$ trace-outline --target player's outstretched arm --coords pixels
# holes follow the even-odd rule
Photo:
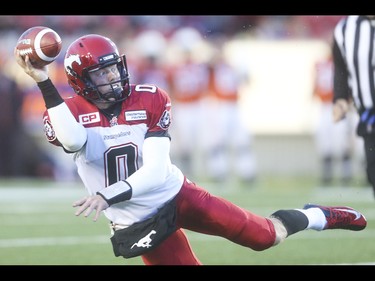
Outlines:
[[[28,56],[22,57],[19,50],[15,47],[14,52],[15,58],[17,62],[27,75],[28,74],[37,83],[43,95],[50,118],[57,136],[60,142],[67,151],[75,152],[82,148],[87,139],[87,133],[83,126],[77,122],[51,81],[46,81],[49,79],[47,66],[40,68],[36,68],[32,65]],[[48,99],[44,98],[48,96]]]

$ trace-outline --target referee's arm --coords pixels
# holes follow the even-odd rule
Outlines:
[[[333,85],[334,89],[333,104],[333,111],[332,113],[334,122],[338,122],[343,119],[344,119],[349,109],[349,101],[351,97],[350,91],[348,83],[348,73],[345,61],[341,54],[340,50],[337,44],[336,40],[334,40],[332,52],[334,65],[334,72]]]
[[[337,102],[335,101],[339,99],[344,99],[348,101],[351,99],[351,92],[348,83],[348,72],[347,68],[346,63],[342,55],[339,47],[336,41],[334,39],[332,51],[334,66],[334,82],[333,80],[334,93],[333,102]]]

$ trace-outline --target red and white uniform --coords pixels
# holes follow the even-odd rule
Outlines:
[[[167,158],[168,168],[167,175],[161,184],[155,185],[141,183],[149,181],[149,177],[143,177],[133,185],[133,195],[130,199],[110,206],[104,212],[107,218],[117,224],[127,226],[150,216],[168,200],[177,195],[177,230],[155,249],[143,255],[142,258],[145,264],[160,265],[170,265],[177,264],[184,265],[201,264],[191,248],[188,240],[182,228],[206,234],[221,236],[233,242],[259,251],[269,248],[274,244],[276,235],[274,227],[270,219],[249,212],[224,199],[209,194],[206,190],[187,179],[177,167],[170,162],[168,152],[162,157],[158,153],[154,154],[163,161]],[[131,95],[122,103],[120,114],[115,118],[109,120],[93,105],[80,96],[64,100],[76,121],[83,125],[87,133],[85,145],[73,155],[78,168],[78,172],[89,194],[93,195],[98,191],[122,179],[129,180],[142,173],[143,160],[153,152],[148,149],[159,143],[157,139],[161,139],[160,145],[168,136],[168,129],[171,123],[171,103],[168,95],[162,89],[149,85],[131,85]],[[56,137],[57,127],[64,128],[61,124],[69,117],[67,111],[62,117],[60,109],[63,104],[48,109],[44,117],[46,135],[49,141],[56,145],[60,144]],[[152,170],[153,174],[160,173],[157,167]],[[55,130],[51,124],[53,119],[55,123]],[[147,140],[149,145],[145,151]],[[64,125],[70,126],[71,121]],[[71,137],[69,134],[65,141]],[[56,114],[56,108],[60,114]]]
[[[159,134],[164,137],[170,124],[170,100],[166,93],[154,86],[144,85],[133,86],[131,95],[122,103],[122,108],[119,116],[109,120],[100,112],[96,106],[90,103],[81,96],[77,96],[64,100],[78,122],[82,124],[87,130],[87,141],[85,146],[73,156],[77,167],[78,173],[90,195],[94,195],[100,190],[120,180],[125,180],[143,165],[143,145],[145,138],[153,134]],[[156,212],[157,208],[177,194],[181,187],[183,180],[183,175],[177,167],[170,165],[168,176],[164,184],[129,200],[112,206],[104,211],[107,218],[115,223],[127,226]],[[50,141],[57,141],[52,137],[48,136]],[[48,126],[48,116],[44,123]]]

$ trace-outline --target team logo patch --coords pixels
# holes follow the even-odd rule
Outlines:
[[[145,120],[147,119],[147,115],[145,110],[139,110],[135,111],[129,111],[125,112],[125,117],[126,121],[130,121]]]
[[[99,112],[92,112],[87,114],[79,115],[79,122],[82,124],[88,124],[93,123],[100,122],[100,117]]]
[[[55,140],[56,140],[56,135],[51,123],[50,122],[47,118],[46,116],[44,119],[44,129],[45,135],[48,141],[51,142]]]
[[[111,120],[110,121],[110,126],[112,127],[118,125],[118,120],[116,116],[113,116]]]
[[[165,110],[162,115],[157,125],[163,129],[165,130],[168,129],[171,123],[171,116],[169,111],[167,110]]]

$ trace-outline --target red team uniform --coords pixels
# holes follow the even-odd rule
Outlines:
[[[120,56],[113,42],[105,37],[91,34],[81,37],[72,43],[66,52],[64,64],[69,83],[78,96],[63,99],[49,78],[47,68],[36,69],[15,50],[17,62],[38,84],[44,99],[47,109],[44,115],[45,132],[48,139],[52,144],[60,146],[68,153],[72,153],[79,174],[88,192],[89,196],[73,203],[73,207],[78,207],[75,215],[83,214],[87,217],[95,209],[94,222],[102,211],[110,222],[112,229],[111,240],[115,256],[122,256],[126,258],[141,256],[145,265],[197,265],[201,264],[191,248],[183,229],[223,237],[233,242],[260,252],[276,245],[292,234],[307,229],[321,230],[338,228],[358,231],[366,228],[367,222],[363,215],[349,207],[326,207],[308,204],[302,209],[278,210],[269,217],[262,217],[244,209],[224,199],[213,195],[186,178],[179,168],[172,163],[169,156],[170,140],[169,130],[172,119],[170,98],[164,90],[152,85],[130,85],[125,56]]]
[[[154,86],[146,85],[131,85],[131,94],[122,104],[120,113],[117,118],[109,119],[95,106],[80,96],[77,96],[64,100],[75,117],[87,130],[88,138],[84,149],[74,154],[74,160],[77,166],[79,174],[89,194],[94,195],[103,188],[128,177],[142,166],[143,140],[148,137],[169,137],[168,130],[171,120],[171,103],[168,95],[162,90]],[[181,171],[175,166],[171,164],[169,174],[164,185],[155,188],[154,192],[147,192],[131,200],[118,203],[103,211],[114,227],[124,227],[148,218],[157,211],[158,207],[177,195],[177,221],[178,227],[209,234],[220,234],[232,241],[256,249],[261,250],[272,246],[275,234],[272,223],[267,219],[250,213],[221,198],[210,195],[200,187],[185,178]],[[146,263],[148,259],[152,261],[162,259],[164,263],[200,264],[192,252],[183,231],[179,230],[162,244],[157,251],[143,257]],[[58,146],[59,144],[46,111],[44,118],[47,139]],[[163,247],[173,247],[178,254],[180,247],[185,254],[183,260],[178,260],[167,251],[163,251]]]
[[[88,136],[86,146],[74,156],[79,175],[91,196],[101,189],[116,182],[127,178],[142,166],[143,142],[145,138],[152,136],[168,137],[168,129],[170,122],[170,111],[171,105],[167,94],[154,86],[144,85],[132,85],[131,90],[132,94],[122,103],[119,115],[109,119],[94,105],[88,102],[79,95],[66,100],[66,103],[78,122],[82,124],[87,130]],[[156,194],[145,193],[143,197],[130,202],[116,204],[113,208],[109,208],[105,212],[109,219],[115,223],[127,226],[154,213],[159,205],[167,201],[177,194],[183,181],[182,173],[175,167],[171,166],[170,174],[167,179],[166,186],[158,188]],[[48,141],[56,143],[56,136],[52,132],[52,127],[47,133]],[[45,128],[52,125],[47,115],[44,120]]]

